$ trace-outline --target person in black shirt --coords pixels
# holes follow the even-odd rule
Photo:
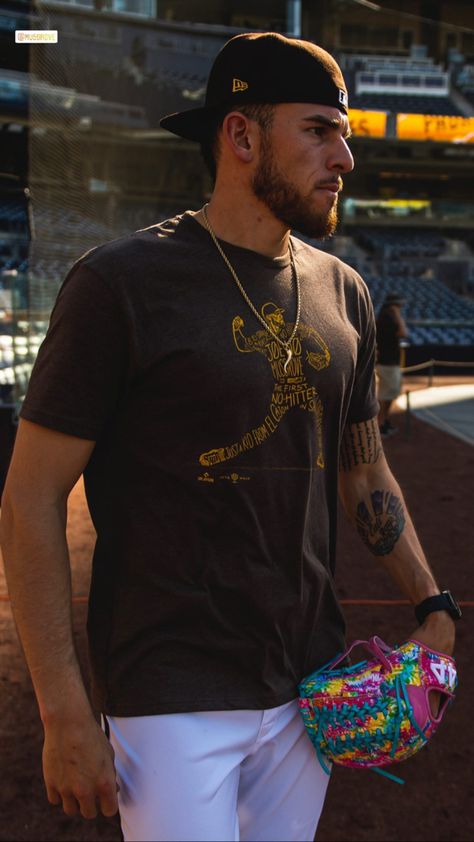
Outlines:
[[[334,232],[343,175],[352,169],[345,83],[335,59],[316,45],[271,33],[237,35],[224,46],[211,69],[205,106],[163,118],[164,128],[200,143],[218,171],[209,205],[94,248],[74,263],[61,289],[28,387],[2,505],[2,545],[13,610],[34,684],[45,732],[43,768],[49,801],[73,816],[113,815],[119,806],[124,840],[313,840],[328,783],[297,709],[298,682],[344,649],[344,621],[334,581],[338,493],[362,541],[415,605],[439,591],[380,443],[374,382],[375,322],[368,288],[353,268],[290,235],[291,228],[316,239]],[[76,656],[71,625],[70,573],[65,530],[68,494],[82,474],[97,535],[89,603],[88,629],[92,682],[91,705]],[[455,640],[451,615],[440,608],[410,634],[433,649],[451,654]],[[100,710],[109,741],[93,715]]]
[[[397,428],[391,423],[390,412],[393,402],[399,395],[401,391],[400,339],[408,336],[407,327],[401,315],[401,308],[406,301],[397,293],[390,293],[386,297],[382,305],[376,324],[377,358],[378,397],[380,405],[380,410],[378,418],[380,431],[383,438],[397,433]]]

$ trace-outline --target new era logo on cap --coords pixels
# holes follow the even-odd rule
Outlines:
[[[346,91],[339,89],[339,102],[346,107],[348,106],[348,99]]]
[[[249,88],[248,83],[237,78],[233,78],[232,89],[232,93],[241,92],[239,91],[244,91]]]

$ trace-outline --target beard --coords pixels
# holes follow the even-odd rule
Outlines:
[[[333,234],[336,229],[338,221],[337,208],[337,199],[328,211],[316,210],[311,206],[314,199],[314,190],[312,189],[306,194],[298,190],[285,176],[278,168],[269,137],[262,144],[262,150],[258,169],[254,175],[251,184],[255,196],[263,202],[273,214],[277,218],[290,229],[294,229],[305,236],[316,239],[322,239]]]

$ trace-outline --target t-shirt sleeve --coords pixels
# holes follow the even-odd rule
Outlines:
[[[375,367],[376,353],[376,331],[373,307],[367,287],[361,281],[360,302],[360,334],[354,383],[347,416],[346,424],[351,424],[367,420],[377,415],[379,411],[379,406],[376,395]]]
[[[97,440],[117,405],[126,381],[128,350],[126,319],[117,294],[99,274],[80,263],[75,264],[65,279],[52,312],[49,327],[33,368],[27,392],[20,414],[22,418],[64,433],[91,440]]]

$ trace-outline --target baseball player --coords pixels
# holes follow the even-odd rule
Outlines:
[[[439,592],[381,448],[374,388],[375,324],[368,289],[353,268],[289,235],[292,228],[316,239],[334,232],[343,176],[352,169],[346,84],[333,57],[317,45],[271,33],[237,35],[224,46],[211,68],[205,106],[165,117],[161,125],[178,135],[201,143],[205,157],[217,174],[209,205],[91,249],[73,265],[60,291],[26,396],[2,507],[2,542],[13,609],[35,689],[45,733],[43,764],[48,800],[70,815],[113,815],[118,808],[125,840],[313,840],[329,780],[305,731],[296,700],[300,679],[344,649],[344,622],[334,586],[337,492],[367,548],[423,613],[415,638],[447,655],[454,646],[454,601]],[[84,687],[73,644],[69,563],[65,533],[68,495],[82,472],[96,535],[88,618],[92,700]],[[222,448],[225,459],[203,458]]]

